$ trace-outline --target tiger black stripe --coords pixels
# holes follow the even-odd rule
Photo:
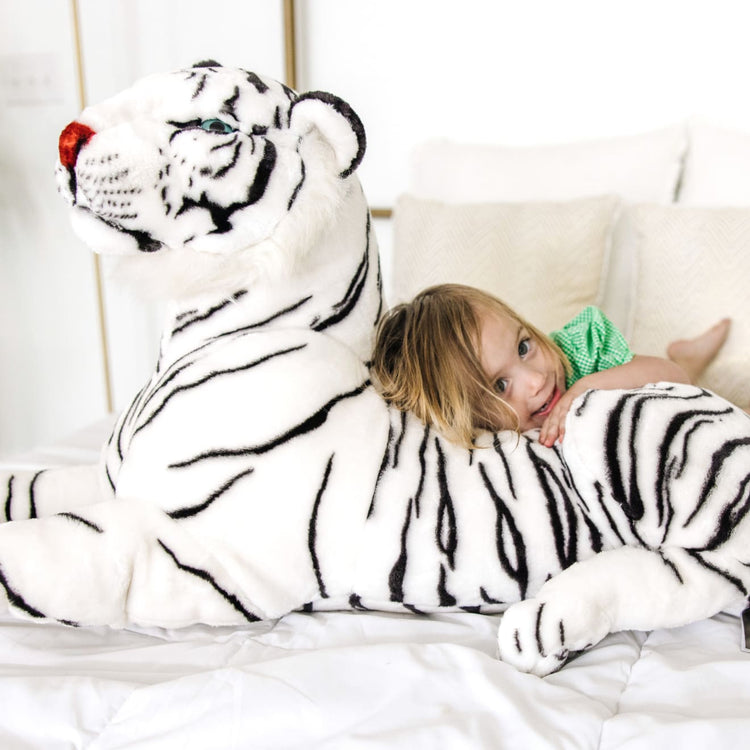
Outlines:
[[[440,446],[440,442],[436,438],[435,443],[438,458],[437,473],[439,492],[439,502],[437,515],[438,523],[436,530],[436,540],[439,548],[446,556],[451,570],[455,570],[455,555],[457,547],[457,529],[455,512],[447,481],[445,456]]]
[[[493,442],[493,448],[496,454],[500,457],[503,467],[508,487],[512,497],[517,500],[517,497],[512,476],[508,462],[504,452],[501,447],[496,436]],[[472,458],[473,456],[473,450],[472,452]]]
[[[382,293],[383,285],[381,265],[379,256],[378,255],[377,266],[377,270],[376,283],[379,301],[377,310],[373,322],[373,327],[377,327],[383,311],[384,301],[384,296]]]
[[[205,384],[213,379],[246,371],[278,357],[299,351],[306,348],[307,344],[303,344],[298,346],[282,350],[266,355],[246,364],[237,367],[214,371],[203,377],[193,382],[177,386],[170,390],[161,403],[149,416],[146,420],[139,425],[134,434],[136,434],[149,425],[174,397],[183,392],[188,391]]]
[[[698,500],[695,508],[685,522],[683,527],[687,527],[702,508],[708,497],[715,487],[722,470],[724,462],[730,458],[736,451],[750,445],[750,438],[741,438],[727,441],[712,456],[711,465],[708,471]]]
[[[103,529],[96,524],[76,514],[69,512],[63,512],[56,514],[58,517],[65,518],[73,521],[99,534],[104,533]]]
[[[215,491],[202,503],[177,510],[168,512],[168,516],[176,520],[194,516],[205,510],[222,495],[226,492],[238,481],[253,472],[254,468],[250,467],[231,478]]]
[[[245,608],[236,595],[230,593],[220,586],[212,576],[207,571],[184,564],[179,561],[174,553],[161,539],[156,540],[160,546],[173,561],[177,568],[206,582],[226,601],[248,621],[253,623],[262,619]]]
[[[516,524],[514,518],[490,481],[483,463],[479,461],[478,468],[486,489],[495,506],[496,512],[496,522],[495,539],[498,558],[504,571],[518,584],[520,599],[525,599],[528,586],[528,567],[526,559],[526,552],[525,541]],[[512,550],[516,559],[515,568],[506,550],[508,546],[507,542],[512,542]],[[506,527],[510,538],[504,540]]]
[[[457,603],[457,599],[447,591],[446,584],[446,578],[447,576],[445,566],[441,564],[440,567],[440,576],[437,590],[440,604],[440,606],[449,607],[455,607]]]
[[[609,526],[623,546],[627,544],[616,522],[612,516],[605,500],[604,495],[604,490],[601,484],[597,480],[594,484],[594,488],[597,494],[597,498],[599,505],[607,520]],[[632,533],[636,534],[631,525],[630,529]]]
[[[176,315],[175,320],[178,322],[180,322],[186,318],[197,314],[200,312],[196,307],[192,309],[186,310]],[[172,333],[174,333],[174,329],[172,329]]]
[[[713,420],[712,418],[728,416],[733,412],[733,408],[729,407],[722,410],[705,410],[698,412],[696,412],[704,415],[710,419],[700,420],[686,433],[684,444],[687,446],[688,438],[692,436],[692,432],[696,430],[704,424],[710,424]],[[687,453],[687,448],[685,447],[682,453],[682,459],[678,475],[681,476],[687,463],[688,454]]]
[[[620,431],[620,425],[622,421],[622,414],[627,403],[627,397],[622,397],[617,403],[608,417],[605,435],[605,456],[606,472],[611,488],[611,494],[622,505],[624,510],[628,513],[625,503],[625,488],[623,484],[619,461]],[[584,404],[580,404],[576,412],[580,415]]]
[[[546,498],[546,505],[555,543],[557,556],[562,568],[567,568],[576,561],[578,541],[577,527],[577,520],[574,507],[558,476],[552,471],[547,463],[537,455],[534,449],[534,443],[527,442],[526,449]],[[558,490],[565,513],[561,516],[555,499],[555,493],[548,480],[550,476],[553,480]]]
[[[221,179],[237,166],[242,148],[242,143],[236,143],[231,157],[228,163],[218,170],[213,176],[215,178]]]
[[[674,575],[679,582],[679,583],[684,584],[682,576],[674,563],[666,557],[663,551],[659,550],[658,553],[664,563],[670,570]]]
[[[213,337],[212,341],[214,341],[248,332],[267,325],[295,311],[304,305],[312,299],[312,295],[308,295],[288,307],[274,313],[266,318],[251,324],[220,333]]]
[[[407,507],[404,522],[402,528],[400,542],[400,553],[389,574],[389,578],[390,600],[394,602],[403,602],[404,596],[403,584],[405,576],[408,557],[407,546],[408,534],[412,516],[413,502],[413,498],[410,498]]]
[[[603,550],[603,540],[601,534],[592,520],[588,516],[584,516],[584,520],[589,533],[589,541],[592,551],[597,553]]]
[[[7,522],[11,520],[12,503],[13,495],[13,488],[15,477],[14,475],[11,475],[8,480],[6,493],[5,508],[5,516]]]
[[[39,471],[32,477],[29,487],[29,518],[37,518],[37,511],[35,497],[35,486],[38,480],[45,471]]]
[[[262,157],[254,180],[249,190],[245,204],[236,204],[221,210],[233,213],[235,211],[257,202],[263,197],[275,167],[277,158],[277,153],[275,145],[269,140],[264,140],[264,152]],[[227,222],[227,230],[231,229],[231,224]]]
[[[686,553],[699,563],[699,564],[723,578],[737,588],[743,596],[748,596],[748,591],[742,581],[726,571],[706,561],[701,554],[701,550],[694,550],[685,548]]]
[[[496,605],[501,605],[505,603],[501,601],[490,597],[484,587],[480,587],[479,591],[481,599],[487,604]]]
[[[301,175],[299,181],[292,192],[287,204],[287,211],[289,211],[296,200],[297,197],[304,184],[306,177],[306,170],[305,163],[303,160],[301,163]]]
[[[336,312],[312,326],[313,330],[320,332],[340,322],[349,316],[360,298],[366,282],[369,271],[369,215],[367,221],[367,238],[366,247],[361,261],[351,280],[350,284],[343,298],[333,306]]]
[[[119,419],[114,431],[110,438],[109,447],[114,443],[119,461],[122,462],[124,457],[124,451],[122,442],[124,429],[131,421],[140,409],[147,390],[148,386],[144,386],[137,395],[131,402],[128,408]]]
[[[216,458],[256,455],[261,455],[304,434],[315,430],[325,423],[330,412],[338,403],[361,394],[369,385],[370,381],[366,380],[362,385],[346,393],[340,395],[330,400],[315,413],[298,425],[273,440],[261,445],[237,449],[219,449],[204,452],[183,461],[170,464],[168,468],[184,468],[205,460]]]
[[[741,481],[737,492],[731,502],[725,506],[717,522],[715,535],[706,543],[704,550],[714,550],[727,541],[731,535],[732,531],[742,522],[750,510],[750,497],[748,497],[748,486],[750,482],[750,474]]]
[[[401,428],[399,436],[394,445],[392,468],[397,469],[399,462],[400,449],[406,433],[407,419],[407,413],[403,411],[399,412],[400,420],[400,426]]]
[[[232,117],[236,120],[239,120],[235,107],[240,95],[240,91],[238,86],[235,86],[232,96],[229,97],[223,101],[219,111]]]
[[[1,567],[0,568],[0,584],[4,588],[9,604],[24,612],[30,616],[35,618],[42,619],[47,617],[43,613],[26,602],[21,595],[12,588],[7,580]]]
[[[104,466],[105,476],[107,481],[111,489],[113,494],[116,494],[116,486],[111,473],[108,461],[108,459]]]
[[[316,550],[317,524],[318,512],[323,495],[327,487],[328,482],[331,472],[334,455],[331,455],[326,466],[321,484],[317,492],[313,506],[308,528],[308,548],[310,555],[320,594],[322,598],[328,598],[328,596],[321,572],[319,559]]]
[[[148,253],[157,252],[163,247],[162,243],[156,240],[149,234],[145,232],[124,229],[120,226],[117,230],[132,237],[137,243],[139,251]]]
[[[232,294],[231,298],[213,306],[204,312],[200,313],[196,310],[178,316],[178,320],[192,315],[191,319],[187,320],[179,325],[174,327],[171,332],[172,336],[183,331],[197,323],[205,321],[228,306],[236,302],[248,293],[245,289]]]
[[[352,304],[351,299],[355,302],[359,299],[361,292],[362,285],[369,271],[370,247],[370,232],[371,220],[369,212],[365,220],[365,229],[364,233],[365,241],[365,245],[360,262],[352,277],[348,286],[340,302],[334,304],[334,309],[340,309],[346,307],[351,309]]]
[[[350,607],[355,610],[364,611],[373,611],[364,605],[361,600],[361,597],[355,593],[350,595],[348,602]]]
[[[267,92],[269,88],[254,72],[246,71],[247,75],[246,78],[249,83],[255,87],[259,94],[263,94]]]
[[[415,513],[416,517],[420,517],[420,500],[424,486],[426,471],[426,461],[425,456],[430,430],[429,426],[425,426],[423,432],[423,438],[419,448],[418,455],[420,469],[417,490],[414,497],[415,505]]]
[[[547,657],[545,652],[541,635],[541,624],[545,603],[541,603],[538,609],[535,624],[535,636],[537,647],[537,649],[542,657]]]
[[[199,77],[196,87],[193,92],[192,97],[193,100],[198,98],[198,97],[202,92],[206,84],[207,76],[204,74]]]
[[[199,128],[201,124],[201,118],[196,118],[186,121],[181,121],[169,120],[166,122],[176,130],[169,136],[169,143],[171,144],[175,138],[179,136],[182,131],[193,128]]]
[[[390,422],[389,425],[389,429],[385,447],[375,482],[371,499],[366,518],[371,518],[374,512],[375,500],[380,482],[385,472],[388,463],[394,435],[393,426]]]
[[[628,479],[628,491],[627,496],[623,495],[623,503],[627,499],[626,512],[633,521],[640,521],[643,517],[645,510],[638,481],[638,472],[639,456],[637,448],[637,438],[643,410],[650,400],[663,398],[660,396],[647,396],[637,401],[633,409],[633,414],[628,437],[629,472]]]

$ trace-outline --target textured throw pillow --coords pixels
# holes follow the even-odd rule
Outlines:
[[[452,282],[476,286],[498,296],[544,332],[557,328],[575,316],[585,305],[599,303],[603,276],[606,271],[610,234],[619,199],[609,196],[558,203],[548,202],[473,204],[447,204],[403,195],[397,202],[394,212],[394,277],[395,303],[411,299],[419,290],[437,283]]]
[[[413,151],[409,193],[421,198],[451,202],[533,201],[560,201],[615,193],[630,202],[647,202],[668,203],[674,200],[686,146],[686,129],[681,125],[637,135],[588,140],[575,143],[534,147],[512,147],[487,144],[466,144],[443,140],[427,142]]]
[[[750,206],[750,133],[726,129],[698,120],[690,122],[688,131],[689,147],[686,158],[684,173],[678,200],[680,204],[696,206]]]
[[[623,211],[623,220],[631,227],[628,233],[636,259],[634,302],[629,330],[631,345],[637,353],[664,356],[669,340],[696,336],[725,316],[734,320],[728,340],[701,380],[701,384],[743,407],[750,405],[750,237],[750,208],[693,208],[677,206],[634,206]]]

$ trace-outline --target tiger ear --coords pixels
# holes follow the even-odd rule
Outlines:
[[[308,131],[312,127],[316,128],[333,149],[342,179],[348,177],[360,164],[364,155],[366,146],[366,137],[362,122],[354,111],[346,102],[332,94],[325,92],[315,91],[305,93],[292,103],[290,111],[290,128],[294,131],[301,133]]]

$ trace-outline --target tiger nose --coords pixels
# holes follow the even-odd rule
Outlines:
[[[91,138],[96,132],[89,127],[74,120],[64,128],[59,137],[59,156],[61,164],[66,168],[71,169],[75,166],[80,150]]]

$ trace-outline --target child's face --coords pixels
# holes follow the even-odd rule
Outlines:
[[[500,397],[515,410],[519,418],[521,431],[540,427],[565,390],[565,375],[562,363],[553,353],[542,348],[524,327],[510,318],[486,311],[480,310],[478,315],[480,323],[480,361],[483,369],[494,384]]]

